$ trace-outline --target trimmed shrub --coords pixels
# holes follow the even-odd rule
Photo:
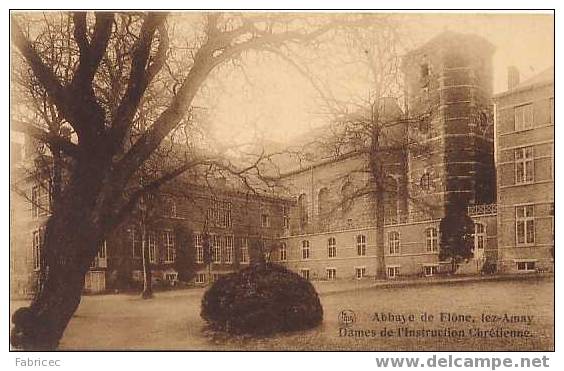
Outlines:
[[[268,263],[250,266],[235,273],[220,277],[206,292],[202,300],[201,316],[213,329],[236,334],[244,334],[265,335],[283,332],[307,329],[317,326],[322,322],[323,310],[317,293],[311,283],[295,273],[281,266]]]

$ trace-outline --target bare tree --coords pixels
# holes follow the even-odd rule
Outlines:
[[[304,64],[302,56],[272,51],[291,64],[308,79],[319,94],[321,113],[329,122],[320,135],[303,146],[304,157],[316,160],[323,158],[340,158],[351,155],[365,158],[334,181],[344,184],[339,200],[318,210],[318,226],[324,231],[329,225],[328,219],[335,216],[337,210],[347,211],[355,201],[365,200],[364,205],[373,205],[371,220],[375,222],[378,245],[378,254],[382,260],[378,266],[383,268],[378,274],[384,276],[384,226],[388,223],[396,223],[407,217],[407,202],[416,202],[418,208],[428,212],[435,207],[412,197],[407,184],[406,173],[401,171],[407,167],[407,150],[423,151],[426,145],[414,135],[422,117],[411,116],[404,104],[405,99],[401,67],[401,57],[410,44],[399,16],[395,15],[358,14],[350,15],[351,19],[340,28],[334,37],[333,49],[326,50],[327,55],[317,56],[310,65]],[[330,85],[320,71],[331,71],[334,75],[339,73],[338,66],[347,68],[348,73],[343,73],[343,86]],[[366,83],[355,85],[352,81],[355,70]],[[324,61],[331,60],[331,64],[319,67],[319,59]],[[351,86],[357,86],[357,91],[342,91]],[[407,201],[402,204],[402,198]]]
[[[55,30],[57,48],[66,51],[65,58],[50,58],[36,36],[51,26],[44,20],[13,15],[11,39],[19,57],[13,62],[27,65],[59,118],[72,129],[73,135],[70,139],[47,130],[36,122],[27,123],[21,130],[59,150],[71,159],[67,179],[47,224],[43,249],[45,256],[45,279],[29,307],[20,309],[13,317],[12,345],[26,349],[55,349],[71,317],[79,305],[85,275],[100,243],[130,212],[144,194],[159,187],[185,171],[201,164],[196,158],[189,158],[174,169],[161,172],[157,178],[137,189],[131,189],[131,181],[142,166],[184,118],[199,90],[213,70],[253,49],[270,46],[276,48],[291,42],[308,42],[331,28],[330,22],[312,24],[307,18],[294,20],[289,16],[261,14],[250,16],[214,13],[187,17],[182,23],[191,27],[187,34],[195,35],[186,48],[186,58],[177,71],[168,72],[175,67],[167,63],[171,52],[170,24],[165,13],[120,13],[100,12],[92,15],[84,13],[61,14],[59,23],[70,27]],[[144,114],[143,109],[148,91],[161,87],[169,93],[161,95],[159,101],[165,102],[158,110],[154,110],[135,141],[128,141],[137,117]],[[59,16],[46,15],[49,22]]]

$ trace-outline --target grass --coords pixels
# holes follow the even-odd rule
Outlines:
[[[323,325],[311,330],[260,338],[239,336],[235,337],[207,330],[204,322],[199,315],[202,289],[196,289],[158,293],[153,300],[145,300],[133,295],[109,295],[84,297],[76,314],[70,322],[60,345],[61,349],[131,350],[135,349],[166,350],[338,350],[413,351],[470,351],[474,350],[501,351],[525,350],[546,351],[554,349],[554,282],[552,278],[535,280],[465,282],[449,284],[396,288],[375,288],[320,294],[324,312]],[[473,316],[475,323],[415,322],[409,328],[447,328],[467,331],[469,327],[489,328],[502,326],[511,330],[529,330],[532,334],[529,338],[423,337],[339,337],[339,313],[345,309],[354,311],[357,320],[352,329],[374,329],[378,334],[384,326],[395,329],[397,324],[372,322],[373,313],[414,314],[418,319],[423,311],[438,316],[440,312],[446,312]],[[501,315],[532,315],[532,324],[489,324],[480,322],[482,313]]]

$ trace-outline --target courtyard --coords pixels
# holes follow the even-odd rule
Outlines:
[[[326,350],[423,351],[468,351],[472,350],[499,351],[524,350],[554,350],[554,281],[552,277],[529,277],[525,279],[460,282],[399,287],[360,287],[339,291],[317,283],[324,312],[324,322],[319,328],[271,337],[259,338],[218,334],[208,330],[200,316],[200,302],[203,292],[202,288],[157,293],[153,300],[142,300],[136,295],[113,295],[85,296],[67,329],[60,345],[60,350]],[[344,311],[354,314],[354,322],[344,324],[340,315]],[[12,310],[25,303],[13,302]],[[499,332],[520,335],[508,337]],[[394,332],[383,335],[383,329]]]

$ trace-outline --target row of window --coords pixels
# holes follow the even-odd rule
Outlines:
[[[231,203],[226,201],[213,200],[211,206],[207,212],[208,221],[212,224],[219,227],[231,227],[232,220],[231,219]]]
[[[158,255],[157,257],[158,249],[158,238],[160,234],[162,244],[163,260],[164,263],[173,263],[176,257],[175,238],[174,232],[171,230],[164,230],[159,233],[155,231],[150,231],[146,232],[146,240],[150,263],[157,263]],[[130,228],[130,236],[132,247],[132,258],[142,258],[142,234],[137,228]]]
[[[206,283],[207,279],[207,277],[206,273],[202,272],[198,272],[195,276],[195,280],[194,278],[196,284],[202,284]],[[225,273],[219,273],[213,272],[215,273],[211,273],[211,282],[215,282],[216,281],[223,275],[225,275]]]
[[[425,244],[427,252],[438,252],[438,233],[437,229],[432,227],[425,230]],[[390,255],[395,255],[400,254],[400,233],[397,231],[390,231],[387,240],[388,251]],[[474,236],[475,242],[475,248],[479,249],[483,249],[485,245],[486,233],[485,225],[481,223],[476,223]],[[356,237],[357,245],[357,256],[366,256],[366,235],[359,235]],[[337,246],[335,237],[330,237],[327,243],[328,257],[331,258],[337,257]],[[302,240],[302,259],[306,260],[310,258],[310,242],[307,240]],[[282,244],[280,251],[280,260],[286,261],[287,253],[285,244]]]
[[[426,251],[431,252],[438,252],[438,233],[436,228],[429,228],[425,230],[426,242]],[[392,255],[400,253],[400,234],[396,231],[388,232],[388,243],[389,253]],[[366,235],[357,235],[356,240],[357,256],[366,256]],[[327,244],[328,257],[333,258],[337,257],[337,245],[335,237],[329,237]],[[302,259],[306,260],[310,258],[310,241],[306,240],[302,240]],[[284,251],[284,259],[282,259],[282,253],[280,260],[286,260],[286,248],[284,244],[280,251]]]
[[[233,263],[234,255],[234,237],[230,235],[223,236],[212,234],[209,237],[210,260],[214,263]],[[194,236],[194,244],[196,251],[196,263],[205,263],[205,253],[204,240],[202,235],[197,232]],[[248,238],[241,238],[241,244],[239,258],[242,263],[248,262]]]
[[[400,275],[400,266],[390,266],[386,268],[386,273],[388,278],[394,278]],[[423,266],[423,274],[426,276],[432,276],[438,274],[438,266],[434,265]],[[337,268],[326,268],[325,273],[325,278],[328,280],[333,280],[337,279]],[[356,279],[362,279],[366,277],[366,267],[354,267]],[[306,268],[299,270],[301,276],[306,279],[310,280],[310,270]]]

